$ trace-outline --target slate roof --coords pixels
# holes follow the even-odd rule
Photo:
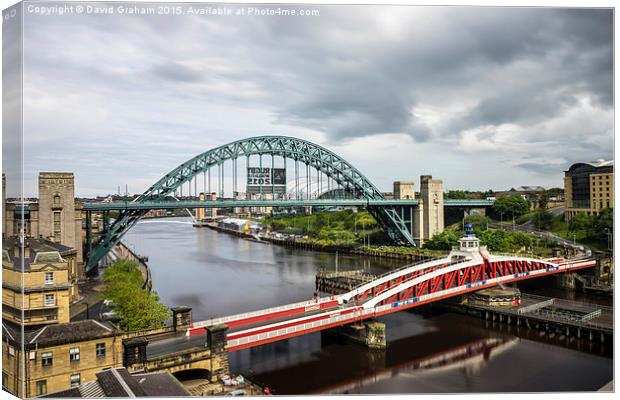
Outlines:
[[[61,256],[70,254],[76,252],[76,250],[70,247],[49,240],[44,238],[26,238],[25,240],[24,247],[29,247],[30,257],[24,257],[24,270],[29,272],[31,263],[35,260],[37,252],[58,252]],[[16,256],[14,248],[19,244],[17,236],[2,237],[2,249],[8,252],[10,266],[16,269],[21,269],[21,254]]]
[[[127,397],[186,397],[191,395],[182,385],[178,380],[167,371],[163,371],[151,373],[131,375],[125,368],[114,368],[100,372],[96,374],[96,381],[88,382],[77,387],[54,393],[49,394],[42,397],[53,398],[68,398],[72,397],[91,398],[116,397],[116,398]]]
[[[75,342],[114,335],[116,330],[111,326],[105,323],[93,320],[84,320],[60,324],[48,325],[34,331],[28,333],[25,338],[26,346],[42,346],[58,344],[68,342]]]

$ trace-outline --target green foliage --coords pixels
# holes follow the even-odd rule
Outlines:
[[[426,249],[435,250],[451,250],[453,246],[458,245],[458,240],[461,235],[455,231],[449,229],[445,229],[442,233],[436,234],[429,240],[425,242],[423,247]]]
[[[587,236],[591,236],[595,226],[596,220],[596,216],[589,215],[585,213],[578,213],[571,219],[569,223],[568,228],[570,232],[584,231]]]
[[[480,237],[481,244],[487,246],[488,250],[492,252],[517,252],[529,248],[534,244],[534,240],[531,236],[521,232],[513,232],[511,231],[490,229],[485,231],[476,232],[476,236]]]
[[[550,229],[552,225],[553,215],[544,209],[540,207],[534,214],[532,218],[532,222],[537,229]]]
[[[161,327],[168,316],[168,308],[160,303],[158,295],[143,288],[143,278],[136,263],[127,259],[124,259],[106,268],[103,277],[103,282],[106,286],[102,293],[102,299],[111,300],[115,305],[115,310],[121,318],[120,325],[125,329],[131,331]]]
[[[464,219],[465,224],[470,223],[471,223],[474,230],[483,230],[487,229],[489,221],[489,218],[483,215],[480,215],[474,214],[472,215],[466,216]]]
[[[548,204],[548,195],[546,191],[539,195],[538,200],[539,208],[543,210],[544,210],[547,208]]]
[[[607,243],[610,234],[613,239],[613,208],[606,208],[601,211],[594,224],[594,228],[596,236],[602,243]]]
[[[445,198],[450,199],[467,199],[467,195],[466,195],[465,191],[459,190],[450,190],[445,194]]]
[[[503,196],[497,199],[494,204],[493,207],[496,212],[512,216],[517,217],[526,213],[529,211],[529,206],[528,202],[519,195],[512,195],[510,196]]]
[[[264,217],[262,222],[269,225],[273,231],[291,233],[303,234],[319,240],[327,244],[331,241],[335,243],[353,243],[357,241],[361,241],[363,236],[370,234],[379,229],[378,224],[371,214],[366,211],[355,212],[348,209],[348,210],[329,212],[325,211],[321,212],[317,212],[310,215],[290,215],[268,216]]]

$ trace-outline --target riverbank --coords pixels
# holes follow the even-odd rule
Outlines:
[[[357,247],[330,245],[323,244],[309,239],[300,239],[280,238],[270,235],[256,235],[219,226],[215,223],[204,223],[200,225],[193,225],[196,227],[207,227],[214,230],[257,242],[263,241],[281,246],[296,248],[313,251],[346,254],[367,257],[371,257],[396,259],[410,261],[421,261],[435,258],[444,257],[445,253],[435,251],[421,250],[411,247],[381,246]]]

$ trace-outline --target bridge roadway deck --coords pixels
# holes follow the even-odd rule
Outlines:
[[[511,272],[505,270],[501,275],[494,278],[479,276],[476,281],[470,281],[465,279],[473,279],[476,268],[480,274],[484,265],[481,258],[474,258],[468,261],[452,263],[412,279],[405,279],[392,288],[383,291],[384,281],[393,279],[399,276],[404,277],[414,269],[426,269],[428,265],[439,260],[396,271],[392,274],[376,280],[377,287],[380,292],[373,297],[367,297],[358,305],[354,299],[355,294],[361,290],[365,292],[365,286],[338,297],[339,306],[329,305],[319,310],[308,305],[308,310],[296,308],[297,312],[285,315],[273,314],[273,309],[269,309],[257,319],[249,320],[245,323],[233,324],[227,335],[227,349],[233,351],[281,340],[399,311],[409,308],[505,283],[538,277],[576,269],[590,268],[596,263],[592,260],[578,260],[556,264],[539,260],[517,261],[526,263],[521,265],[521,272],[514,267]],[[419,294],[399,300],[394,296],[417,284],[439,278],[438,283],[450,273],[454,284],[441,290],[430,290],[427,282]],[[204,333],[205,323],[198,322],[187,331],[189,336]],[[491,263],[496,262],[512,262],[508,256],[495,256],[490,259]],[[536,263],[536,270],[524,271],[527,263]],[[456,271],[463,271],[457,284]]]
[[[256,323],[247,324],[236,326],[228,330],[228,335],[246,330],[251,329],[287,321],[299,318],[314,316],[319,314],[328,313],[345,308],[344,306],[336,306],[317,310],[308,311],[303,313],[280,317],[256,322]]]
[[[241,200],[224,199],[213,201],[186,200],[176,201],[149,201],[127,202],[120,201],[114,202],[87,202],[83,204],[83,211],[135,210],[170,209],[221,208],[250,207],[303,207],[358,206],[362,207],[371,206],[418,206],[418,200],[392,200],[380,199],[376,200],[362,199],[316,199],[294,200]],[[495,203],[491,200],[466,200],[446,199],[443,205],[447,207],[490,207]]]
[[[156,339],[149,341],[147,348],[147,360],[196,348],[204,348],[206,339],[205,335],[191,336],[187,336],[185,332],[178,332],[161,336]]]

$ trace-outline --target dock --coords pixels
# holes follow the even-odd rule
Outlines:
[[[573,336],[579,339],[604,342],[613,338],[613,308],[601,305],[535,295],[522,293],[520,304],[509,307],[470,303],[466,297],[459,299],[450,299],[436,304],[439,308],[511,325],[522,326],[547,332],[558,332],[569,337]]]

